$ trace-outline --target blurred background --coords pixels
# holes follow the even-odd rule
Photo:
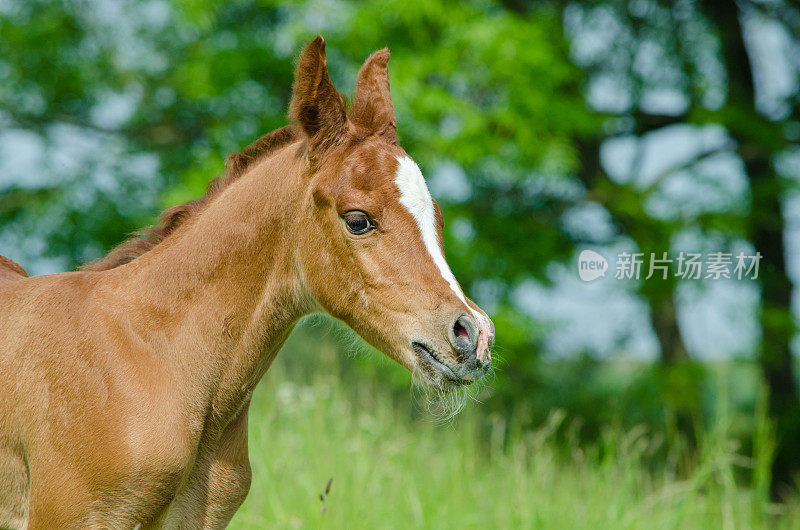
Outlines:
[[[800,523],[800,403],[797,380],[800,243],[800,8],[782,0],[466,1],[405,0],[401,2],[322,0],[298,2],[190,0],[0,0],[0,251],[36,275],[65,271],[101,256],[133,231],[154,221],[162,208],[200,196],[209,180],[223,171],[223,158],[285,123],[295,56],[318,32],[326,38],[330,74],[340,91],[351,94],[360,63],[373,51],[387,45],[400,143],[418,161],[445,216],[445,245],[449,262],[468,294],[490,313],[497,327],[497,370],[458,417],[440,425],[409,388],[410,376],[324,317],[302,322],[257,392],[250,421],[254,485],[233,526],[494,527],[797,527]],[[761,254],[757,278],[683,279],[673,265],[666,277],[616,279],[613,269],[621,252],[651,254],[676,258],[680,252]],[[588,248],[609,259],[609,273],[589,283],[578,277],[578,254]]]

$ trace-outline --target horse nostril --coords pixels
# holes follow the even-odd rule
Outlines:
[[[456,321],[454,327],[454,331],[457,338],[461,338],[469,340],[469,333],[464,326],[460,321]]]
[[[460,360],[463,361],[468,358],[476,355],[476,351],[478,340],[478,329],[474,321],[469,317],[465,315],[461,315],[454,323],[452,329],[452,335],[451,340],[455,349],[460,355]]]

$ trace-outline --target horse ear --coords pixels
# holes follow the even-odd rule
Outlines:
[[[310,139],[312,146],[335,142],[346,130],[346,114],[344,102],[332,83],[326,66],[325,41],[320,35],[303,50],[299,58],[295,74],[292,98],[289,109],[289,118],[297,121]]]
[[[359,71],[356,86],[354,106],[350,116],[351,121],[375,133],[386,134],[396,138],[396,121],[393,105],[391,100],[388,67],[390,52],[385,48],[373,53],[365,62]]]

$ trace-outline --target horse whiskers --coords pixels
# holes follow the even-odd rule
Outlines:
[[[452,387],[441,382],[431,383],[429,379],[415,371],[412,375],[411,395],[413,402],[427,413],[435,423],[446,423],[456,417],[465,407],[468,399],[475,400],[476,392],[470,387]]]

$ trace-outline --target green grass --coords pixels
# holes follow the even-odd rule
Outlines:
[[[800,528],[800,504],[795,498],[782,505],[769,503],[764,474],[768,471],[769,431],[765,427],[757,438],[757,455],[744,454],[727,436],[732,422],[723,408],[714,423],[701,437],[700,449],[688,468],[670,459],[661,438],[648,436],[643,427],[626,431],[606,429],[598,441],[588,445],[570,441],[570,420],[557,410],[537,431],[524,432],[498,415],[482,419],[480,403],[471,403],[455,421],[440,425],[415,413],[410,398],[399,401],[379,375],[343,379],[327,362],[319,361],[313,370],[293,371],[290,364],[279,358],[255,394],[250,414],[250,454],[254,478],[248,499],[233,520],[232,528],[570,528]],[[324,502],[319,499],[330,477],[333,485]],[[659,450],[668,456],[654,459]]]

